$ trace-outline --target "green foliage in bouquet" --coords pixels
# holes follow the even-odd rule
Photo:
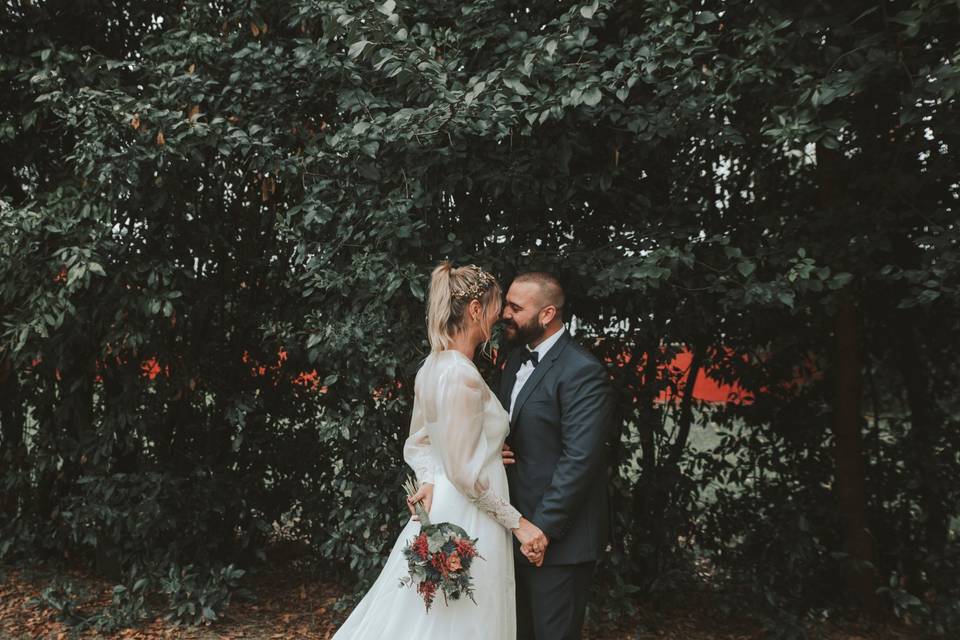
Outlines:
[[[428,612],[438,591],[442,593],[446,605],[451,600],[458,600],[465,595],[475,603],[470,568],[474,558],[482,558],[477,551],[476,544],[479,540],[471,538],[463,528],[448,522],[432,524],[426,511],[421,503],[417,501],[415,508],[421,523],[421,532],[407,544],[403,552],[408,564],[409,575],[400,580],[400,587],[413,586],[424,600]],[[408,496],[414,495],[419,487],[415,480],[409,478],[404,486]]]
[[[473,539],[460,527],[451,523],[440,523],[423,526],[419,535],[411,540],[403,552],[408,563],[409,575],[400,580],[401,587],[414,586],[424,601],[428,612],[438,591],[444,596],[445,604],[449,604],[449,600],[458,600],[465,595],[475,603],[470,568],[474,558],[481,557],[476,550],[477,539]]]

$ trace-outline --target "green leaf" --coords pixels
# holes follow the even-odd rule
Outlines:
[[[602,101],[602,94],[600,89],[597,85],[587,90],[583,93],[583,102],[589,106],[596,106]]]
[[[357,58],[363,52],[367,45],[372,44],[366,40],[361,40],[354,43],[349,47],[348,54],[350,58]]]
[[[421,301],[425,301],[425,292],[421,284],[417,280],[411,279],[409,282],[409,287],[411,292],[416,299]]]
[[[742,261],[738,263],[737,268],[740,274],[744,277],[748,277],[755,271],[756,267],[755,263],[748,261]]]
[[[833,135],[828,134],[821,137],[820,142],[824,148],[828,149],[835,150],[839,149],[840,145],[839,140]]]
[[[841,272],[835,274],[828,282],[829,288],[834,290],[842,288],[851,282],[853,278],[852,274],[847,272]]]
[[[511,78],[505,78],[503,81],[504,85],[514,90],[517,94],[527,96],[525,95],[530,95],[529,89],[519,80]]]
[[[714,12],[710,11],[701,11],[696,13],[695,18],[695,22],[702,25],[711,24],[718,21],[718,17]]]

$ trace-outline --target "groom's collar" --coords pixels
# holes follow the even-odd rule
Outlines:
[[[538,352],[539,360],[542,361],[547,353],[562,337],[566,332],[566,326],[561,326],[560,330],[543,341],[535,348],[531,349],[528,345],[524,347],[528,350]]]

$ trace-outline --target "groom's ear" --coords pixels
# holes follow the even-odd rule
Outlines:
[[[540,318],[542,326],[546,326],[550,324],[557,316],[558,311],[556,306],[552,305],[548,305],[542,309],[540,313],[541,317]]]

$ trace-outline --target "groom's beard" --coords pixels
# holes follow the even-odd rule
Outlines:
[[[528,345],[540,339],[546,331],[546,327],[540,325],[536,317],[529,323],[521,326],[514,321],[503,321],[506,327],[512,329],[512,333],[505,333],[509,343],[515,346],[524,345]]]

